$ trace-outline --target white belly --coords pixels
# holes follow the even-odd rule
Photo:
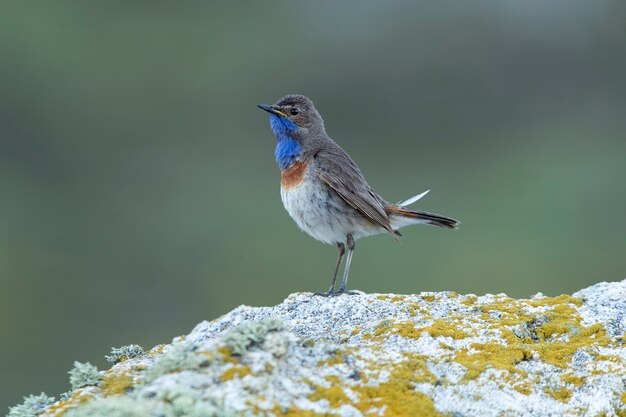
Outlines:
[[[304,180],[297,185],[289,188],[281,187],[281,198],[284,206],[299,228],[314,238],[324,243],[333,244],[339,242],[345,243],[347,235],[351,233],[355,239],[383,232],[384,230],[367,220],[358,212],[348,205],[331,189],[310,177],[311,173],[307,172]]]

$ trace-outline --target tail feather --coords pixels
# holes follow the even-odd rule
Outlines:
[[[389,205],[384,208],[386,212],[390,217],[395,216],[406,219],[414,219],[416,223],[424,223],[452,229],[456,229],[460,222],[452,218],[428,212],[411,209],[397,205]]]
[[[397,205],[402,207],[410,205],[419,200],[431,191],[427,190],[423,192],[404,201],[400,202],[397,203]]]

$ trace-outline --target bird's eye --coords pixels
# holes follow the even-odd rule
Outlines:
[[[300,110],[298,108],[294,107],[293,106],[290,110],[290,114],[296,116],[294,115],[298,115],[300,112]]]

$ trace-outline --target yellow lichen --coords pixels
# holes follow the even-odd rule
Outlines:
[[[608,346],[611,341],[601,323],[586,327],[581,325],[582,320],[575,306],[581,305],[582,299],[563,295],[559,297],[517,301],[512,299],[481,305],[480,309],[483,313],[480,318],[489,330],[499,331],[504,343],[477,344],[471,345],[475,352],[461,351],[454,360],[468,367],[466,378],[476,377],[490,365],[497,369],[505,369],[511,372],[519,372],[515,366],[519,362],[536,355],[546,363],[565,369],[574,353],[583,348],[590,347]],[[521,325],[526,329],[527,334],[516,335],[510,328]],[[539,316],[531,310],[537,307],[550,307]]]
[[[374,407],[380,408],[386,406],[383,416],[388,417],[402,417],[413,416],[428,417],[443,416],[435,409],[433,400],[425,394],[413,390],[407,387],[399,387],[395,384],[386,383],[376,387],[367,387],[360,392],[366,397],[357,404],[356,408],[368,415],[377,415],[377,413],[367,413]]]
[[[570,333],[568,341],[560,341],[550,342],[542,341],[537,344],[535,348],[542,360],[547,363],[563,368],[567,366],[572,356],[581,348],[595,346],[593,347],[608,346],[610,343],[610,339],[606,334],[606,329],[600,324],[595,324],[588,327],[581,328],[575,332]]]
[[[318,362],[318,366],[330,366],[344,363],[344,354],[340,352],[336,352],[331,358]]]
[[[396,303],[405,301],[406,300],[406,296],[401,296],[397,295],[393,296],[381,295],[376,298],[382,301],[387,301],[392,303]]]
[[[273,415],[277,417],[323,417],[327,414],[320,414],[316,412],[309,410],[304,410],[296,406],[291,406],[286,409],[282,409],[279,405],[276,405],[272,411]]]
[[[328,386],[321,386],[310,381],[302,381],[309,384],[314,388],[314,392],[307,397],[312,401],[327,400],[332,408],[337,408],[345,404],[353,405],[365,415],[378,415],[380,409],[384,407],[384,416],[388,417],[413,416],[439,416],[434,407],[433,401],[425,394],[415,391],[416,384],[421,382],[436,383],[436,378],[428,369],[426,362],[426,357],[412,354],[404,354],[404,361],[382,362],[365,361],[369,364],[367,371],[362,373],[360,379],[344,381],[335,375],[325,376]],[[379,384],[369,383],[371,379],[366,377],[366,373],[374,374],[386,371],[391,373],[385,382]],[[343,358],[346,352],[336,354],[336,358]],[[353,394],[350,396],[346,394],[345,388],[350,389]],[[324,361],[324,366],[332,366],[328,361]],[[353,399],[355,394],[359,399]]]
[[[414,390],[417,382],[429,382],[434,383],[436,379],[427,369],[424,357],[410,356],[407,361],[393,366],[389,380],[377,386],[367,385],[352,389],[360,395],[358,403],[352,404],[366,415],[374,408],[385,407],[384,417],[390,417],[421,416],[425,417],[442,416],[434,407],[433,400],[425,394]]]
[[[474,296],[468,296],[460,303],[466,306],[471,306],[475,304],[478,299],[478,297]]]
[[[147,352],[147,355],[156,355],[161,354],[167,345],[163,344],[159,344]]]
[[[419,328],[417,328],[413,322],[407,321],[395,324],[388,320],[384,320],[376,327],[372,333],[364,335],[363,338],[367,340],[372,339],[379,340],[382,336],[393,333],[409,339],[418,339],[423,333],[427,332],[433,337],[451,337],[454,339],[462,339],[470,336],[468,333],[460,329],[458,325],[451,320],[441,319],[436,319],[431,325]]]
[[[310,338],[303,340],[301,343],[303,347],[313,347],[315,344],[315,340],[311,338]]]
[[[525,376],[525,372],[516,368],[515,365],[524,360],[528,360],[532,357],[532,353],[527,349],[521,346],[510,346],[493,342],[484,344],[472,344],[470,349],[461,349],[453,359],[456,362],[464,366],[468,370],[463,379],[468,380],[477,378],[480,374],[490,367],[520,374]]]
[[[224,362],[235,363],[239,362],[238,361],[237,359],[233,357],[232,351],[227,347],[226,346],[222,346],[217,349],[216,352],[221,358]]]
[[[547,297],[541,298],[534,300],[526,300],[525,302],[532,306],[538,307],[539,306],[553,306],[565,304],[569,303],[579,307],[583,305],[583,299],[571,296],[571,295],[564,294],[556,297]]]
[[[563,402],[568,402],[573,393],[572,391],[566,388],[562,387],[563,388],[557,388],[553,389],[545,388],[544,391],[546,393],[556,400]]]
[[[231,380],[235,378],[242,378],[247,375],[251,373],[251,369],[246,365],[241,365],[239,366],[233,366],[224,371],[220,377],[221,382],[225,382]]]
[[[437,319],[431,325],[420,328],[416,328],[413,322],[405,322],[397,324],[393,327],[394,332],[401,336],[412,339],[418,339],[423,333],[427,332],[433,337],[450,337],[454,339],[462,339],[469,336],[465,331],[460,330],[458,326],[449,320],[441,319]]]
[[[585,377],[579,377],[572,373],[567,373],[560,376],[560,379],[564,382],[568,384],[571,384],[577,387],[583,385],[585,381]]]
[[[313,393],[308,396],[309,400],[314,401],[327,400],[331,407],[335,408],[343,404],[346,404],[350,402],[344,391],[340,386],[334,385],[328,387],[324,387],[316,385]]]
[[[524,382],[517,383],[512,385],[512,388],[518,392],[524,395],[530,395],[532,392],[532,388],[533,384],[529,381],[522,381]]]
[[[64,401],[60,401],[52,405],[47,408],[45,413],[41,414],[41,417],[60,417],[64,414],[69,410],[75,408],[81,404],[82,404],[93,399],[93,395],[87,394],[84,390],[80,390],[75,391],[69,399]]]
[[[123,394],[129,389],[133,386],[133,376],[128,372],[115,372],[110,370],[105,372],[105,375],[102,380],[100,387],[103,396],[107,396],[118,395]]]

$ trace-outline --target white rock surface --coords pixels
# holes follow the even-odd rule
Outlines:
[[[291,294],[283,303],[272,307],[239,307],[220,318],[198,324],[189,335],[176,338],[172,344],[159,346],[142,356],[124,360],[101,374],[99,385],[76,389],[70,399],[47,407],[44,416],[94,416],[337,416],[350,417],[373,416],[619,416],[626,416],[626,281],[611,283],[600,283],[569,296],[545,297],[541,293],[528,300],[512,299],[503,294],[478,296],[449,293],[425,293],[418,295],[362,294],[325,298],[306,293]]]

